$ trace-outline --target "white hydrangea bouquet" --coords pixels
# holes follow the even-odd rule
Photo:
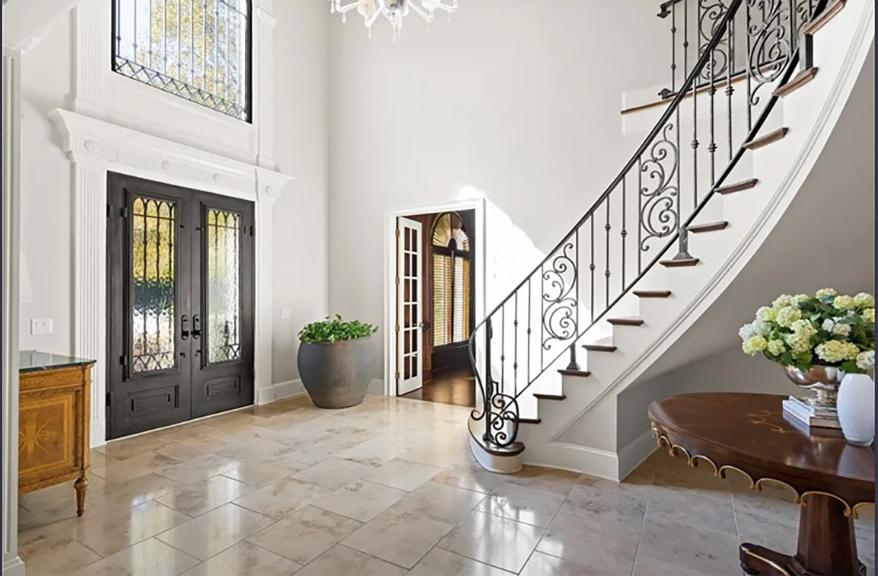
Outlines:
[[[871,294],[863,293],[852,296],[838,294],[834,289],[821,289],[813,297],[802,294],[792,296],[784,294],[775,299],[771,306],[760,307],[757,311],[754,321],[743,326],[739,331],[743,351],[750,356],[761,355],[784,366],[793,367],[806,371],[816,365],[835,367],[847,373],[871,373],[874,368],[875,326],[875,299]]]

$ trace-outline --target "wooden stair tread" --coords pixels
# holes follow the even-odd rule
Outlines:
[[[591,375],[590,371],[584,370],[559,369],[558,372],[562,375],[566,376],[587,377]]]
[[[844,7],[846,3],[846,0],[836,0],[832,4],[826,7],[822,13],[807,24],[802,31],[804,34],[813,35],[839,13]]]
[[[598,352],[613,352],[617,350],[617,348],[615,345],[595,344],[584,344],[583,348],[589,351]]]
[[[762,136],[757,137],[747,142],[743,146],[745,149],[752,150],[758,149],[780,140],[784,138],[789,132],[789,127],[783,127],[772,131]]]
[[[722,230],[728,227],[729,223],[726,221],[719,221],[715,222],[712,222],[700,224],[693,224],[688,227],[689,232],[694,233],[701,233]]]
[[[516,421],[520,424],[540,424],[542,419],[538,418],[528,418],[518,417]]]
[[[687,267],[696,265],[701,261],[697,258],[682,258],[680,259],[676,259],[662,260],[661,264],[667,267],[673,268],[676,267]]]
[[[774,92],[774,96],[783,97],[791,93],[810,82],[817,76],[818,68],[813,66],[800,72],[793,78],[785,84],[779,87]]]
[[[726,195],[754,188],[760,181],[756,178],[749,179],[727,185],[722,186],[716,189],[716,192],[720,194]]]
[[[639,318],[609,318],[608,321],[611,325],[618,326],[640,326],[644,324],[644,320]]]
[[[634,295],[641,298],[668,298],[671,294],[671,290],[634,290]]]
[[[552,394],[534,393],[534,397],[538,399],[558,401],[562,401],[566,399],[566,395],[562,394],[558,395],[559,394]]]

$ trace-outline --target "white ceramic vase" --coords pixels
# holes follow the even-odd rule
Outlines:
[[[869,445],[873,442],[875,431],[875,412],[874,407],[875,385],[873,380],[870,376],[863,374],[846,374],[841,383],[838,394],[837,404],[838,416],[845,439],[850,443],[858,445]]]

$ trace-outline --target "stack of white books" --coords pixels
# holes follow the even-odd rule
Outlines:
[[[838,418],[837,411],[832,408],[816,408],[805,398],[791,396],[782,402],[784,413],[788,415],[809,427],[831,428],[840,429],[840,424]]]

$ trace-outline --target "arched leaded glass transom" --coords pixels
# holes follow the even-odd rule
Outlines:
[[[432,237],[433,285],[433,346],[437,347],[466,341],[470,336],[471,276],[471,267],[470,240],[459,214],[452,212],[439,215],[434,222]]]

